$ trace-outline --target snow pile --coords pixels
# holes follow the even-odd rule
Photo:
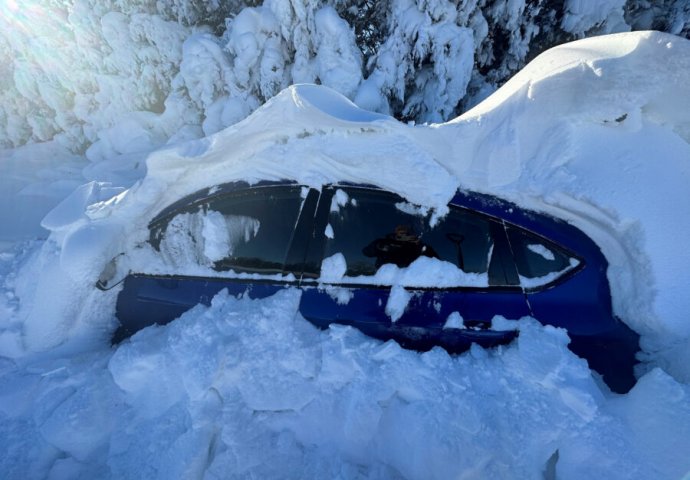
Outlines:
[[[657,370],[631,391],[632,402],[606,400],[583,362],[567,350],[565,332],[523,320],[519,339],[509,347],[488,351],[478,348],[454,358],[440,349],[421,354],[401,349],[395,342],[379,343],[346,326],[319,332],[297,313],[301,292],[287,289],[266,300],[237,299],[221,292],[210,307],[198,306],[167,327],[145,329],[114,351],[102,351],[56,361],[47,361],[24,368],[4,360],[0,399],[0,438],[4,439],[0,470],[11,478],[305,478],[442,479],[469,476],[484,478],[540,478],[546,470],[560,478],[678,478],[687,467],[686,459],[667,453],[683,448],[690,432],[689,388],[679,385]],[[646,413],[663,422],[659,425],[639,424],[638,413]],[[650,395],[659,409],[648,412]],[[671,423],[671,412],[682,415]]]
[[[690,235],[690,108],[690,41],[668,35],[649,32],[588,39],[560,46],[542,54],[489,99],[461,117],[440,128],[450,137],[464,139],[454,143],[453,161],[443,161],[464,187],[496,194],[522,205],[563,217],[583,230],[598,243],[610,263],[608,274],[616,313],[641,334],[647,351],[671,349],[668,360],[657,359],[678,377],[690,382],[688,355],[678,357],[679,350],[690,349],[690,298],[685,291],[690,282],[690,257],[682,239]]]

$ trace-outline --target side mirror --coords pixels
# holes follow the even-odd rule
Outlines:
[[[95,286],[101,290],[109,290],[118,285],[126,278],[129,273],[128,269],[123,267],[122,262],[118,260],[125,254],[121,253],[112,259],[104,268]]]

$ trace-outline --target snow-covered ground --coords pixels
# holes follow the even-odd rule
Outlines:
[[[0,470],[6,478],[654,478],[679,479],[690,472],[690,352],[690,257],[684,249],[690,222],[690,41],[659,33],[631,33],[580,41],[547,51],[484,103],[448,124],[412,126],[358,108],[325,87],[297,86],[284,91],[244,121],[213,136],[160,150],[148,156],[146,176],[125,192],[120,186],[93,182],[74,191],[42,221],[51,234],[47,240],[25,240],[39,231],[36,222],[20,223],[27,213],[37,219],[79,182],[80,159],[69,157],[60,171],[51,168],[55,150],[19,150],[2,153],[3,225],[0,271]],[[588,233],[607,255],[615,312],[641,335],[644,359],[638,383],[628,395],[613,395],[567,347],[567,334],[529,319],[520,320],[521,335],[513,344],[490,351],[476,348],[453,358],[440,349],[421,354],[373,340],[348,327],[315,330],[298,312],[299,290],[287,290],[261,301],[219,294],[210,307],[198,306],[167,326],[147,328],[117,347],[110,347],[116,291],[102,292],[93,287],[102,269],[117,253],[134,251],[147,237],[146,225],[159,210],[181,196],[224,181],[286,178],[314,187],[340,180],[377,184],[441,215],[457,187],[488,192],[566,219]],[[4,177],[6,164],[17,170]]]

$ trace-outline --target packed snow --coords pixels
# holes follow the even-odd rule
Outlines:
[[[10,222],[0,265],[0,471],[9,478],[571,478],[681,478],[690,471],[690,299],[683,290],[690,282],[690,260],[682,242],[690,233],[690,41],[648,31],[581,40],[544,53],[488,100],[450,123],[414,126],[363,110],[324,86],[300,85],[286,89],[245,120],[214,135],[158,150],[146,158],[146,175],[129,189],[101,182],[83,185],[58,205],[41,223],[52,233],[46,241],[26,241],[26,230]],[[454,357],[438,348],[422,354],[374,340],[347,326],[318,330],[299,315],[300,290],[286,289],[262,301],[219,293],[209,306],[197,306],[168,325],[148,327],[120,345],[110,347],[117,288],[103,292],[93,286],[114,257],[121,266],[147,255],[148,223],[165,207],[189,193],[237,179],[249,181],[291,179],[314,189],[338,181],[374,184],[402,195],[408,203],[400,207],[441,218],[457,187],[488,192],[569,221],[594,238],[610,262],[609,275],[616,313],[642,336],[643,357],[638,384],[626,395],[614,395],[567,346],[567,333],[526,318],[516,322],[495,317],[492,328],[521,330],[511,345],[488,350],[477,347]],[[238,241],[260,228],[248,218],[193,220],[204,242],[199,251],[209,263],[233,246],[220,241],[223,229],[239,230]],[[395,322],[407,304],[403,269],[396,268],[387,312]],[[322,271],[323,285],[346,274],[345,260],[333,255]],[[448,316],[446,328],[462,327],[460,314]],[[18,175],[9,200],[21,202]],[[327,13],[319,20],[325,28],[339,28]],[[336,195],[335,210],[351,199]]]

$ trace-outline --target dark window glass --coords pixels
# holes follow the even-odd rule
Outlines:
[[[151,242],[172,264],[195,263],[222,271],[230,269],[241,272],[272,273],[282,272],[286,256],[302,204],[299,187],[261,187],[218,197],[193,205],[152,226]]]
[[[486,273],[488,269],[493,242],[491,236],[489,220],[466,210],[453,208],[434,228],[429,230],[424,238],[429,244],[433,246],[439,257],[443,260],[453,263],[467,273]]]
[[[507,226],[507,232],[517,267],[520,276],[529,279],[533,279],[550,276],[549,281],[554,279],[552,274],[559,272],[563,272],[571,268],[571,258],[558,247],[551,242],[516,227],[512,226]]]
[[[493,244],[491,235],[490,220],[462,209],[454,209],[432,228],[429,224],[430,215],[396,195],[390,193],[360,189],[342,189],[334,195],[326,233],[327,237],[324,258],[341,252],[347,262],[347,276],[374,275],[383,264],[392,264],[405,268],[421,256],[436,258],[453,264],[465,272],[482,274],[487,273]]]

